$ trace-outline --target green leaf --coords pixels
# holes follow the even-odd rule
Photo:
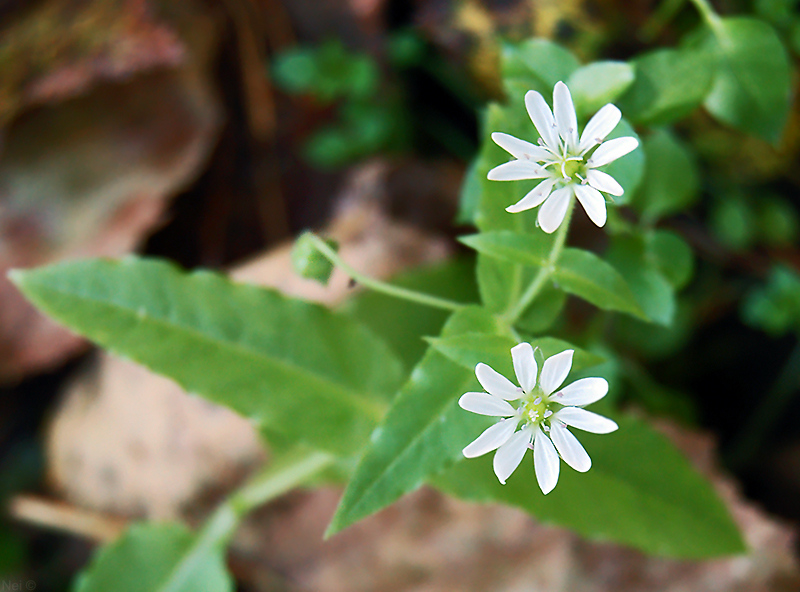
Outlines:
[[[486,419],[463,411],[457,405],[458,398],[465,392],[479,388],[474,372],[452,362],[434,349],[429,349],[395,399],[383,422],[374,432],[369,445],[359,463],[326,534],[331,535],[390,504],[406,494],[420,487],[429,477],[461,457],[461,450],[484,428],[488,426]],[[471,307],[454,313],[448,321],[442,335],[446,337],[468,332],[498,333],[496,321],[483,308]]]
[[[454,362],[472,371],[479,362],[485,363],[513,380],[514,376],[510,351],[518,343],[516,339],[506,336],[481,333],[467,333],[457,336],[437,338],[429,338],[428,342],[438,351]],[[604,358],[575,346],[563,340],[551,337],[533,337],[528,341],[534,348],[539,347],[546,358],[569,349],[574,349],[572,371],[577,371],[604,363]]]
[[[403,361],[409,373],[424,355],[427,345],[422,337],[440,334],[449,313],[443,310],[396,298],[372,291],[365,291],[346,301],[343,310],[384,340]],[[477,302],[479,297],[475,279],[475,262],[473,257],[463,257],[442,263],[416,269],[392,279],[390,284],[459,302]]]
[[[460,225],[474,224],[480,200],[481,190],[481,181],[478,170],[476,158],[469,166],[464,176],[464,180],[460,192],[458,212],[456,218],[456,223]]]
[[[673,286],[662,274],[656,265],[654,260],[648,256],[644,242],[640,237],[616,237],[606,255],[607,259],[622,276],[630,288],[641,308],[649,319],[663,325],[669,325],[672,321],[675,311],[675,298]]]
[[[74,592],[139,592],[143,590],[154,592],[229,592],[235,589],[232,578],[226,571],[223,545],[202,549],[195,547],[196,537],[185,527],[177,523],[133,525],[117,540],[100,550],[88,568],[78,577]],[[175,577],[185,568],[187,559],[191,561],[190,570],[185,577]]]
[[[694,270],[694,256],[690,247],[680,236],[673,232],[665,230],[657,230],[646,236],[648,255],[654,261],[657,268],[672,285],[674,289],[678,290],[686,286],[693,276]]]
[[[545,497],[537,485],[529,456],[503,486],[498,482],[491,468],[492,455],[459,463],[433,481],[437,487],[464,500],[482,503],[503,503],[525,510],[541,521],[567,527],[588,538],[625,544],[655,555],[692,559],[706,558],[741,553],[746,550],[740,534],[724,505],[708,482],[702,478],[667,440],[640,420],[624,416],[614,418],[620,429],[612,434],[601,435],[579,432],[579,438],[592,459],[592,468],[586,473],[578,473],[563,465],[557,487]]]
[[[641,56],[633,62],[636,77],[633,84],[617,103],[627,118],[637,124],[652,125],[668,123],[682,118],[687,115],[701,104],[710,90],[713,76],[715,60],[713,53],[701,48],[687,48],[685,49],[662,49]]]
[[[546,264],[553,242],[553,237],[542,232],[526,234],[509,231],[491,231],[477,234],[459,237],[459,241],[482,254],[527,266],[542,266]]]
[[[698,197],[700,188],[698,167],[694,156],[686,146],[667,130],[656,130],[644,140],[643,147],[646,158],[645,173],[643,182],[632,203],[648,220],[652,221],[681,211],[692,205]]]
[[[517,44],[507,43],[503,45],[501,60],[501,74],[503,79],[518,79],[528,83],[528,89],[539,90],[549,100],[554,85],[560,81],[567,81],[572,73],[579,67],[579,63],[575,56],[562,47],[548,40],[541,38],[532,38]]]
[[[622,119],[615,129],[609,134],[608,139],[629,136],[639,139],[639,146],[630,153],[614,161],[602,169],[614,178],[624,188],[624,195],[617,197],[612,200],[618,205],[624,205],[634,196],[642,181],[645,168],[645,154],[641,146],[641,141],[638,135],[626,120]]]
[[[565,291],[580,297],[602,309],[625,312],[642,319],[647,318],[622,276],[610,265],[592,253],[580,249],[566,248],[561,254],[553,277],[558,286]]]
[[[583,66],[571,73],[567,82],[579,117],[594,113],[606,104],[615,100],[630,87],[634,80],[635,76],[633,67],[627,63],[615,61],[600,61]]]
[[[721,18],[706,40],[706,46],[716,51],[720,62],[711,91],[705,101],[705,108],[719,120],[740,130],[760,137],[774,143],[780,141],[790,108],[791,80],[790,64],[787,53],[775,30],[768,24],[753,18]]]
[[[129,258],[122,261],[89,260],[61,264],[12,274],[13,281],[34,304],[63,324],[115,353],[129,358],[179,383],[184,389],[228,407],[293,441],[339,454],[350,455],[364,444],[404,375],[402,365],[383,342],[353,320],[313,304],[287,298],[274,291],[234,283],[217,274],[201,271],[188,274],[165,262]]]

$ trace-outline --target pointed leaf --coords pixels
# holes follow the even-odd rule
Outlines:
[[[315,448],[347,455],[359,450],[381,416],[384,406],[403,378],[402,366],[385,344],[356,322],[317,305],[287,298],[274,291],[234,283],[207,270],[188,274],[164,262],[130,258],[120,262],[93,260],[66,263],[13,274],[14,282],[32,302],[60,322],[118,355],[123,355],[177,381],[184,389],[230,408],[293,441],[306,443]]]
[[[459,241],[481,253],[492,257],[527,266],[541,266],[546,264],[553,242],[553,236],[540,232],[526,234],[505,230],[507,231],[491,231],[467,236],[459,237]]]
[[[409,380],[400,391],[381,425],[373,433],[370,444],[360,461],[339,505],[326,534],[331,535],[392,503],[403,495],[420,487],[426,479],[461,457],[461,450],[491,424],[493,420],[466,412],[457,405],[458,398],[466,392],[481,390],[474,373],[474,368],[467,369],[449,360],[432,347],[413,371]],[[470,331],[497,332],[498,328],[494,319],[482,308],[472,307],[453,314],[444,328],[443,336],[451,336]]]
[[[592,460],[592,467],[586,474],[564,469],[554,490],[545,497],[536,483],[530,460],[524,462],[503,487],[493,473],[491,455],[459,463],[434,480],[434,484],[445,492],[469,501],[484,503],[503,503],[523,509],[541,521],[567,527],[588,538],[625,544],[652,554],[671,557],[696,559],[743,553],[745,549],[741,536],[727,509],[708,482],[695,471],[673,445],[641,420],[626,416],[614,418],[620,429],[612,434],[599,435],[582,432],[576,434]]]
[[[581,67],[574,71],[566,82],[571,92],[575,107],[579,117],[595,112],[606,104],[614,101],[631,86],[635,79],[634,69],[629,63],[614,61],[599,61]]]

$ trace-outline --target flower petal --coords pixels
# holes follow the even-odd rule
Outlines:
[[[588,471],[591,467],[591,459],[575,436],[560,422],[551,422],[550,436],[562,459],[571,467],[577,471],[582,472]]]
[[[513,364],[517,379],[520,385],[527,394],[535,389],[538,371],[538,367],[535,360],[532,346],[528,343],[520,343],[511,349]]]
[[[612,104],[607,104],[596,113],[589,121],[581,135],[579,147],[579,152],[582,154],[594,146],[601,143],[605,138],[617,125],[621,118],[621,113],[619,109]]]
[[[500,447],[494,457],[493,462],[494,471],[501,484],[505,485],[507,479],[520,464],[526,452],[531,441],[531,433],[529,429],[524,429],[517,432],[507,440],[507,442]]]
[[[541,94],[535,91],[528,91],[525,96],[525,105],[530,118],[546,145],[555,152],[559,152],[559,144],[555,121],[552,112]]]
[[[518,159],[527,159],[535,161],[548,160],[554,156],[545,148],[515,137],[505,133],[495,132],[490,135],[494,142],[502,148]]]
[[[489,394],[476,392],[468,392],[461,396],[458,403],[461,408],[476,414],[499,417],[509,417],[514,415],[516,411],[509,403],[502,399]]]
[[[572,185],[568,185],[554,191],[546,200],[540,209],[537,218],[540,226],[544,232],[550,234],[557,230],[563,221],[571,199],[574,190]]]
[[[572,383],[555,394],[551,399],[556,402],[565,406],[584,406],[595,402],[603,398],[608,392],[608,383],[605,379],[598,377],[590,377],[578,380]]]
[[[620,184],[610,175],[601,171],[593,169],[589,169],[587,172],[587,182],[593,187],[598,190],[616,196],[623,196],[624,190]]]
[[[542,491],[546,495],[556,486],[559,475],[559,457],[550,439],[543,433],[541,429],[536,428],[534,446],[534,464],[537,480]]]
[[[571,368],[574,350],[570,349],[549,357],[544,362],[540,378],[540,386],[545,395],[549,395],[559,387],[565,380]]]
[[[612,432],[618,429],[617,424],[610,419],[578,407],[565,407],[553,415],[553,418],[558,420],[570,426],[586,431],[599,434],[603,434]]]
[[[596,189],[587,185],[575,185],[575,195],[590,219],[596,226],[601,227],[605,225],[607,219],[607,215],[605,199],[600,192]]]
[[[587,165],[591,168],[603,166],[627,154],[637,148],[639,143],[637,139],[633,137],[622,137],[609,140],[601,144],[588,160]]]
[[[506,211],[510,213],[518,213],[536,207],[546,200],[549,196],[557,180],[556,178],[548,178],[541,182],[529,192],[517,203],[506,208]]]
[[[513,435],[516,429],[518,421],[511,419],[506,420],[502,420],[488,428],[476,439],[462,450],[463,455],[467,458],[474,458],[492,451],[504,445]]]
[[[515,400],[519,398],[521,394],[520,390],[506,378],[484,363],[479,363],[476,367],[475,372],[477,379],[486,391],[492,395],[507,400]]]
[[[554,105],[554,117],[559,134],[571,152],[575,150],[578,146],[577,121],[576,113],[569,89],[563,82],[560,81],[555,84],[553,101]]]
[[[531,161],[525,160],[515,160],[502,164],[490,170],[487,175],[488,180],[501,181],[509,181],[530,179],[545,178],[549,176],[549,172],[542,166]]]

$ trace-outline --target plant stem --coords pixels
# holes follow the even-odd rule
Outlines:
[[[696,8],[709,27],[722,42],[728,38],[723,27],[720,16],[715,12],[708,0],[691,0],[692,3]]]
[[[350,277],[364,286],[377,292],[436,308],[454,311],[459,310],[468,305],[396,286],[383,282],[362,274],[343,261],[331,247],[316,235],[310,234],[311,238],[318,249],[330,262],[341,269]]]
[[[509,324],[513,326],[519,318],[536,298],[554,272],[556,264],[565,244],[574,206],[575,198],[571,197],[564,220],[556,233],[554,242],[545,265],[541,267],[529,286],[515,305],[501,317]]]
[[[675,16],[685,3],[686,0],[663,0],[656,9],[652,15],[640,29],[640,37],[645,41],[652,41],[659,35],[664,28]]]
[[[303,483],[333,463],[334,458],[326,453],[313,451],[294,454],[270,466],[241,489],[226,500],[211,516],[198,533],[190,549],[172,571],[170,578],[160,587],[158,592],[178,592],[184,590],[188,580],[196,574],[199,564],[208,560],[209,552],[227,545],[241,521],[249,512]]]

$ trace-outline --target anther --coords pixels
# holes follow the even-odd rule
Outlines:
[[[549,409],[545,411],[544,416],[545,419],[550,417],[554,413]]]
[[[541,403],[542,399],[541,397],[537,397],[534,401],[534,405],[539,405]]]

